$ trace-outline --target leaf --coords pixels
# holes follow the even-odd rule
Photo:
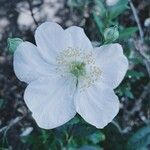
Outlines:
[[[124,0],[122,1],[120,0],[117,4],[112,6],[108,8],[108,17],[111,21],[112,20],[119,16],[124,10],[128,8],[127,3],[128,5],[128,0]]]
[[[124,92],[126,96],[132,99],[134,99],[134,95],[132,93],[130,88],[125,88]]]
[[[124,84],[117,89],[116,92],[116,94],[117,92],[119,96],[123,96],[127,97],[131,99],[134,99],[134,94],[133,96],[130,84],[126,83]]]
[[[49,137],[49,134],[43,129],[41,129],[41,138],[44,144],[45,143],[46,143]]]
[[[132,36],[133,36],[133,34],[139,29],[136,27],[130,27],[126,28],[121,31],[120,32],[119,38],[122,39],[126,39]]]
[[[81,121],[79,119],[76,115],[73,119],[68,122],[68,125],[72,125],[77,124]]]
[[[89,136],[89,140],[94,144],[96,144],[100,142],[105,140],[105,136],[102,132],[98,131],[99,132],[96,132]]]
[[[104,17],[106,13],[106,8],[104,6],[104,2],[101,0],[102,1],[98,0],[94,0],[95,4],[94,10],[92,11],[95,11],[99,16]]]
[[[134,70],[129,70],[127,71],[127,75],[129,78],[133,78],[140,79],[142,77],[144,77],[144,73],[142,72],[138,72]]]
[[[92,13],[93,17],[95,23],[98,28],[99,32],[103,35],[104,27],[103,23],[100,17],[101,16],[99,16],[94,12]]]
[[[23,41],[22,39],[18,38],[8,38],[7,41],[8,49],[11,54],[13,54],[17,48]]]
[[[85,137],[90,135],[94,133],[95,131],[96,133],[96,128],[92,127],[88,127],[88,125],[86,128],[84,124],[75,124],[73,129],[72,134],[73,135],[76,137]]]
[[[0,99],[0,109],[3,109],[5,107],[6,103],[7,102],[3,99]]]
[[[146,125],[148,126],[145,126],[140,129],[134,134],[130,137],[127,143],[126,150],[147,150],[149,149],[148,146],[150,143],[150,125]]]
[[[3,99],[0,99],[0,108],[2,108],[4,101]]]
[[[106,137],[106,139],[103,143],[104,147],[104,150],[124,150],[125,144],[124,135],[121,134],[118,129],[114,124],[111,123],[109,124],[105,127],[103,131]]]
[[[135,64],[143,64],[143,59],[140,57],[136,57],[138,58],[130,58],[129,60]]]

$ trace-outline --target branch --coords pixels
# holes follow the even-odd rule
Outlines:
[[[142,43],[139,39],[139,41],[134,40],[136,41],[133,40],[132,42],[134,43],[135,49],[137,53],[138,51],[138,54],[142,57],[146,67],[149,77],[150,77],[150,59],[148,55],[143,51],[148,50],[148,48],[144,46],[146,46],[143,41]]]
[[[113,120],[111,123],[117,128],[120,134],[125,134],[130,131],[131,131],[131,127],[127,127],[123,129],[121,128],[119,124],[115,121]]]
[[[27,0],[27,1],[29,5],[29,9],[31,13],[31,15],[36,26],[38,26],[38,22],[36,20],[34,16],[33,9],[33,7],[30,0]]]
[[[9,124],[6,126],[0,129],[0,133],[5,131],[6,132],[13,126],[23,119],[23,117],[16,117],[15,119],[11,120]]]
[[[140,111],[140,110],[142,106],[142,104],[141,104],[143,100],[147,95],[149,93],[150,85],[150,81],[144,88],[143,93],[142,91],[141,95],[136,101],[134,105],[134,108],[130,111],[130,115],[133,115],[135,112]]]
[[[144,33],[141,26],[138,15],[137,16],[137,12],[132,2],[132,0],[129,0],[129,3],[131,8],[136,22],[139,30],[140,37],[142,42],[144,41]]]
[[[137,12],[132,1],[133,0],[129,0],[129,3],[131,8],[136,22],[139,30],[140,38],[140,43],[137,45],[138,44],[134,42],[136,48],[141,56],[143,57],[146,68],[149,76],[150,78],[150,60],[148,56],[146,55],[143,49],[144,41],[144,32],[143,32],[141,24],[139,18],[137,14]]]

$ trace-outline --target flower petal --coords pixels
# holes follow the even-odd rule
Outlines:
[[[65,31],[71,35],[72,44],[74,45],[71,45],[75,48],[77,48],[88,51],[94,50],[93,49],[92,45],[90,41],[86,35],[83,29],[79,27],[75,26],[70,26],[72,27],[67,28]]]
[[[38,51],[36,46],[29,42],[22,42],[17,48],[17,49],[14,54],[14,60],[13,62],[14,66],[14,70],[16,75],[19,79],[19,80],[23,81],[27,83],[29,83],[34,80],[42,76],[50,76],[54,71],[54,67],[53,67],[45,62],[41,57]]]
[[[33,113],[33,117],[36,121],[39,126],[40,127],[46,129],[51,129],[59,126],[62,125],[68,121],[75,116],[76,113],[74,105],[73,98],[75,88],[74,85],[75,85],[74,81],[66,79],[62,79],[48,78],[41,78],[37,80],[32,82],[31,82],[25,90],[24,99],[27,105],[32,112]]]
[[[122,46],[119,44],[108,44],[110,45],[105,45],[94,49],[94,52],[96,56],[97,65],[98,64],[102,72],[101,77],[101,81],[109,86],[113,88],[115,88],[120,84],[124,77],[128,68],[128,61],[126,57],[124,56]]]
[[[35,38],[37,46],[39,49],[39,51],[43,57],[48,62],[53,64],[54,63],[58,53],[63,50],[72,45],[71,43],[71,39],[69,34],[65,32],[65,31],[59,24],[51,22],[46,22],[42,24],[41,24],[37,29],[35,33]]]
[[[117,114],[119,110],[119,103],[118,99],[113,90],[109,88],[104,85],[98,85],[89,88],[84,91],[80,92],[77,93],[75,99],[76,111],[89,123],[97,127],[97,128],[101,128],[105,127],[108,123],[112,121],[113,119]]]

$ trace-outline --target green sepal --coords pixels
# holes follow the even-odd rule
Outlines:
[[[7,41],[8,49],[11,54],[13,54],[17,48],[23,41],[22,39],[18,38],[8,38]]]

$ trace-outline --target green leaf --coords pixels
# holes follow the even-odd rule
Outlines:
[[[92,127],[94,128],[90,127],[87,126],[86,128],[85,125],[80,123],[81,124],[75,124],[73,129],[72,134],[73,135],[76,137],[81,138],[82,137],[86,137],[94,133],[95,131],[96,133],[96,128]]]
[[[0,108],[3,106],[4,100],[2,99],[0,99]]]
[[[101,0],[102,1],[98,0],[94,0],[95,4],[94,9],[93,11],[97,14],[102,17],[104,17],[106,13],[106,8],[104,6],[104,2]]]
[[[94,21],[100,33],[103,35],[104,27],[104,25],[101,18],[100,19],[100,15],[99,17],[95,12],[92,13]]]
[[[7,102],[3,100],[5,99],[0,99],[0,109],[3,109],[5,107],[6,103]]]
[[[73,119],[68,122],[69,126],[70,125],[78,124],[80,121],[78,117],[76,115]]]
[[[18,38],[8,38],[7,43],[8,44],[8,48],[9,52],[13,54],[17,48],[23,41],[22,39]]]
[[[43,129],[41,129],[41,138],[44,144],[45,143],[46,143],[49,137],[49,134]]]
[[[124,93],[128,98],[133,99],[134,99],[134,95],[132,93],[130,88],[125,88]]]
[[[150,125],[146,125],[148,126],[143,127],[140,129],[134,134],[130,137],[127,143],[126,150],[147,150],[149,149],[148,146],[150,143]]]
[[[138,72],[134,70],[128,70],[127,72],[127,76],[130,78],[141,79],[139,78],[144,77],[144,73],[142,72]]]
[[[98,131],[99,132],[96,132],[89,136],[89,140],[94,144],[96,144],[100,142],[105,140],[105,136],[102,132]]]
[[[120,33],[119,38],[122,39],[128,39],[128,38],[133,36],[134,34],[138,29],[137,27],[130,27],[126,28],[120,31]]]
[[[123,13],[124,10],[128,8],[127,3],[128,5],[128,0],[122,0],[124,1],[120,0],[117,4],[110,7],[108,7],[108,18],[111,20],[115,19],[117,17],[122,13]]]
[[[129,58],[129,61],[133,62],[135,64],[143,64],[143,59],[140,57],[136,57],[138,58]]]
[[[111,123],[109,124],[105,127],[103,131],[106,137],[106,139],[103,143],[104,147],[104,150],[124,150],[125,145],[124,136],[126,135],[122,135],[118,129],[114,124]]]
[[[116,94],[117,92],[119,96],[123,96],[127,97],[131,99],[134,99],[134,94],[133,96],[130,84],[126,83],[124,84],[117,89],[116,92]]]

